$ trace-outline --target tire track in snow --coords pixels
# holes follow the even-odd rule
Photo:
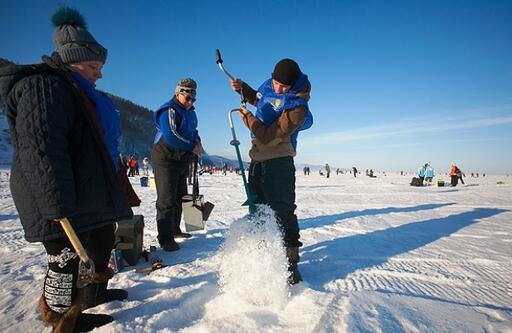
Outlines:
[[[456,262],[434,260],[430,262],[424,260],[416,262],[408,260],[404,262],[400,260],[392,260],[392,261],[366,269],[353,272],[343,279],[330,282],[326,287],[331,290],[336,290],[344,294],[348,294],[365,290],[370,290],[388,293],[394,293],[469,305],[512,310],[512,285],[505,277],[512,275],[511,269],[491,262],[484,265],[480,262],[474,264],[471,260]]]
[[[325,333],[338,332],[347,332],[346,315],[350,313],[349,296],[344,293],[336,294],[325,308],[327,309],[323,314],[316,326],[312,331],[313,332]]]

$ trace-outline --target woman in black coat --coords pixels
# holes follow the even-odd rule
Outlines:
[[[110,102],[94,88],[95,81],[101,77],[101,70],[106,59],[106,51],[85,28],[83,20],[78,12],[62,7],[54,14],[56,52],[51,57],[43,57],[43,64],[25,66],[9,65],[0,67],[0,94],[4,102],[9,122],[13,148],[13,161],[10,181],[11,191],[28,242],[42,242],[48,255],[48,269],[40,302],[41,317],[46,324],[53,326],[55,332],[86,331],[114,320],[111,316],[100,314],[81,314],[82,309],[115,299],[123,299],[127,297],[126,291],[118,289],[107,289],[107,281],[113,274],[107,267],[114,241],[114,222],[133,215],[119,183],[117,166],[119,153],[115,153],[115,137],[104,129],[100,112],[118,112],[108,108]],[[98,279],[95,283],[79,290],[77,286],[79,259],[58,221],[64,217],[68,218],[94,264]]]

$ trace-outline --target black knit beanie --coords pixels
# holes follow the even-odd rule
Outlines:
[[[107,56],[107,50],[95,40],[95,38],[88,32],[85,21],[81,14],[77,11],[71,8],[64,6],[59,6],[52,15],[51,20],[55,27],[53,35],[53,41],[56,47],[56,51],[60,56],[65,64],[77,63],[85,61],[98,61],[105,63]]]
[[[272,78],[280,83],[285,85],[289,85],[293,86],[297,81],[300,77],[301,72],[299,66],[295,61],[291,59],[286,58],[279,61],[275,66],[274,70],[272,74]]]

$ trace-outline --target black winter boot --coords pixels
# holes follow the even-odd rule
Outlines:
[[[176,238],[181,238],[183,239],[190,238],[193,236],[189,233],[179,231],[181,232],[173,234],[173,237]]]
[[[89,332],[95,328],[105,325],[113,321],[114,319],[112,316],[103,314],[98,314],[80,313],[77,317],[73,333],[85,332]]]
[[[105,283],[91,284],[84,288],[84,293],[82,305],[82,309],[86,309],[94,307],[98,305],[106,303],[117,300],[123,300],[127,299],[128,295],[128,291],[121,289],[107,289],[107,282],[103,282]]]
[[[163,250],[167,252],[176,251],[180,248],[178,244],[174,239],[175,238],[171,238],[171,240],[167,242],[160,243],[161,246]]]
[[[286,257],[287,255],[289,265],[288,266],[288,270],[290,274],[288,278],[288,282],[291,286],[292,285],[296,284],[303,280],[301,275],[298,269],[298,263],[300,259],[299,252],[299,248],[297,247],[287,247],[286,250]]]

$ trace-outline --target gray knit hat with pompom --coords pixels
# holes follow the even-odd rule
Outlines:
[[[53,41],[56,47],[56,51],[62,59],[64,63],[68,64],[77,63],[85,61],[98,61],[105,63],[107,56],[107,50],[95,40],[95,38],[88,32],[85,21],[81,14],[77,10],[64,6],[59,6],[52,15],[51,20],[55,28],[53,35]]]

